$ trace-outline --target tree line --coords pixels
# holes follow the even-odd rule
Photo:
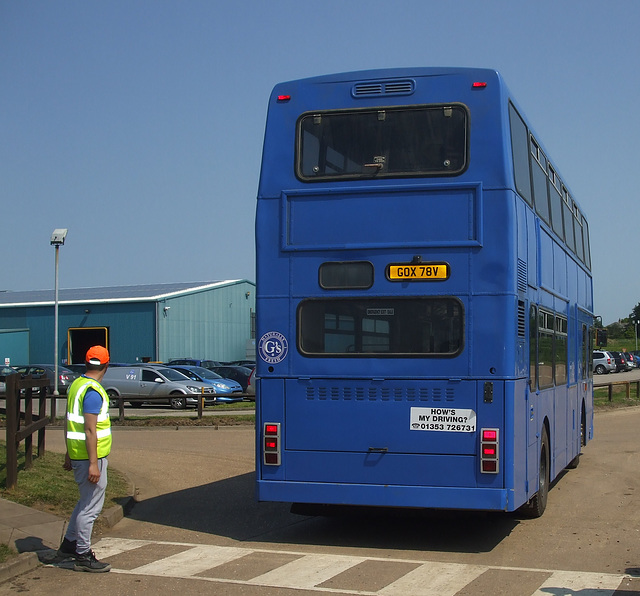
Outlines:
[[[600,319],[596,319],[595,327],[601,329],[605,329],[607,338],[612,339],[626,339],[635,340],[636,336],[636,332],[640,331],[637,327],[640,327],[640,302],[634,308],[627,318],[620,319],[604,327]]]

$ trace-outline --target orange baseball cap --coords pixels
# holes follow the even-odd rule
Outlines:
[[[94,365],[100,365],[105,364],[109,362],[110,358],[108,350],[105,347],[97,345],[90,348],[87,352],[85,359],[87,363]]]

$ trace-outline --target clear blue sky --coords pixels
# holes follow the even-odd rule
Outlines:
[[[53,228],[69,228],[68,240],[60,253],[60,288],[247,278],[254,281],[254,213],[267,99],[276,82],[334,72],[396,66],[479,66],[500,70],[590,221],[595,281],[595,309],[606,324],[627,316],[640,300],[637,191],[640,78],[640,1],[636,0],[493,0],[385,0],[235,0],[231,2],[195,0],[76,0],[0,0],[0,192],[2,196],[0,246],[3,264],[0,290],[48,289],[54,286],[54,251],[48,242]]]

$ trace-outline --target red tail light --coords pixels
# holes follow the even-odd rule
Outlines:
[[[281,446],[280,423],[265,423],[263,427],[263,461],[265,465],[280,465],[281,461]]]
[[[480,454],[481,472],[497,474],[499,471],[499,429],[483,428],[480,433],[481,440],[480,449]]]

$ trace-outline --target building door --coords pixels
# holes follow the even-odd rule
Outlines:
[[[87,350],[94,345],[100,345],[109,349],[109,329],[106,327],[91,327],[87,328],[68,328],[68,344],[69,348],[68,361],[69,364],[84,364]]]

